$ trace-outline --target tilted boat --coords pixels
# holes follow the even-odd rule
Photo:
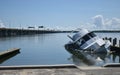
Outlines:
[[[86,29],[79,29],[79,32],[78,32],[72,36],[72,37],[68,35],[68,36],[72,41],[71,40],[68,44],[67,42],[67,45],[73,45],[74,48],[85,51],[88,50],[86,51],[91,51],[97,53],[106,53],[110,51],[110,47],[111,43],[109,41],[105,41],[101,38],[100,38],[93,32],[91,32]]]

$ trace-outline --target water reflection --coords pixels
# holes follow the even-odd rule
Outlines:
[[[79,66],[102,66],[107,63],[120,63],[120,54],[116,53],[111,53],[113,54],[107,53],[93,53],[81,51],[73,48],[67,45],[65,45],[65,49],[73,55],[68,59],[70,60],[75,64]]]
[[[112,62],[115,63],[120,63],[120,54],[118,53],[113,53],[112,55],[111,53]]]

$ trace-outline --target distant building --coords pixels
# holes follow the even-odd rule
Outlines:
[[[34,29],[35,27],[30,26],[27,28],[31,28]]]
[[[44,28],[44,26],[38,26],[38,28]]]

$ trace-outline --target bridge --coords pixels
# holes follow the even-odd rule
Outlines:
[[[36,34],[50,33],[60,33],[73,32],[71,31],[66,31],[56,30],[44,29],[45,30],[36,29],[38,30],[34,29],[24,29],[10,28],[0,28],[0,37],[14,36],[19,35],[23,35]]]

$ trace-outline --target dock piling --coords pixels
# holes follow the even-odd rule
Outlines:
[[[113,41],[113,46],[116,46],[117,42],[117,38],[114,38]]]
[[[112,42],[112,38],[111,37],[108,39],[111,43]]]

